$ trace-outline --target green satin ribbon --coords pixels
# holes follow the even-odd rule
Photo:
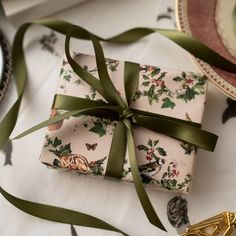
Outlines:
[[[25,212],[34,216],[44,219],[57,222],[70,224],[89,227],[98,228],[117,232],[122,234],[126,236],[128,236],[128,234],[109,224],[95,217],[86,214],[63,208],[47,205],[29,201],[24,200],[11,195],[4,190],[4,189],[0,187],[0,192],[5,198],[7,200],[16,207]]]
[[[118,161],[118,168],[112,168],[112,162],[118,159],[115,154],[124,149],[127,143],[132,174],[137,193],[144,210],[150,222],[160,228],[164,230],[164,228],[156,214],[147,195],[142,184],[137,165],[135,154],[135,147],[132,135],[132,123],[160,132],[180,140],[184,140],[198,146],[213,151],[216,140],[214,135],[200,129],[198,124],[147,112],[129,108],[129,105],[137,88],[138,68],[137,64],[129,62],[125,63],[125,81],[126,101],[123,101],[116,91],[108,75],[101,46],[99,40],[117,43],[132,43],[152,33],[157,32],[165,36],[194,55],[212,65],[230,72],[236,73],[236,65],[225,59],[209,48],[191,37],[181,32],[171,30],[140,28],[133,29],[111,38],[105,39],[97,36],[78,26],[74,26],[69,23],[62,21],[47,19],[35,21],[32,24],[39,24],[66,35],[66,52],[67,58],[71,66],[77,74],[101,94],[109,103],[85,100],[68,96],[59,95],[55,96],[54,107],[59,107],[70,111],[49,119],[17,136],[15,140],[48,125],[80,113],[84,114],[100,116],[114,120],[118,120],[118,124],[115,131],[109,156],[108,169],[106,174],[114,176],[119,178],[123,165]],[[115,231],[127,235],[120,230],[96,218],[86,215],[82,213],[56,207],[30,202],[14,197],[0,188],[0,191],[5,198],[18,208],[32,215],[46,219],[60,222],[99,228]],[[26,23],[20,27],[15,37],[13,45],[13,70],[15,77],[18,94],[18,99],[4,118],[0,124],[0,150],[7,141],[15,125],[17,118],[21,101],[26,83],[27,77],[26,67],[22,45],[25,32],[32,23]],[[69,41],[71,36],[77,38],[82,39],[91,40],[94,46],[99,76],[99,80],[79,66],[71,57],[69,53]],[[121,142],[120,137],[123,137]]]

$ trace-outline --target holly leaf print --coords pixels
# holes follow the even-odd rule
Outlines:
[[[184,154],[189,155],[193,152],[191,151],[195,151],[195,154],[197,150],[195,146],[191,144],[182,142],[181,144],[180,142],[180,146],[185,150],[185,153]]]
[[[46,135],[45,138],[47,142],[44,147],[46,147],[50,145],[51,143],[52,145],[52,141],[48,135]]]
[[[70,148],[71,143],[69,143],[65,145],[61,145],[59,149],[60,154],[63,155],[67,155],[72,153],[71,146]]]
[[[63,67],[62,69],[61,67],[60,74],[61,75],[62,75],[64,71]]]
[[[153,77],[160,73],[160,68],[155,68],[151,73],[152,78]]]
[[[91,94],[91,97],[93,101],[96,95],[95,91],[94,93]]]
[[[153,144],[154,148],[159,142],[159,140],[154,140]]]
[[[149,86],[150,82],[151,81],[146,81],[141,84],[146,87]]]
[[[88,130],[91,132],[93,132],[99,135],[99,137],[103,137],[102,136],[106,135],[106,131],[103,126],[102,122],[99,121],[95,122],[94,121],[94,126]]]
[[[53,164],[53,166],[60,167],[62,167],[60,165],[60,161],[58,159],[54,159]]]
[[[192,89],[193,90],[195,94],[200,95],[200,94],[204,94],[205,89],[204,88],[202,85],[199,85],[197,84],[193,86]]]
[[[56,137],[52,143],[52,146],[55,148],[60,145],[61,145],[62,141],[61,143],[61,140]]]
[[[158,80],[163,80],[165,77],[167,73],[168,72],[162,72],[160,76],[159,75]]]
[[[60,157],[66,155],[68,155],[72,153],[71,147],[71,143],[70,143],[63,145],[61,141],[61,140],[56,137],[53,142],[52,140],[51,143],[51,144],[53,148],[47,151],[54,153],[56,156]]]
[[[182,189],[191,182],[192,177],[191,176],[189,173],[187,173],[183,182],[178,184],[178,189]],[[187,189],[188,191],[188,188]]]
[[[72,75],[64,75],[63,78],[65,80],[69,82],[70,82],[71,76]]]
[[[148,140],[148,145],[152,147],[153,145],[153,143],[151,139]]]
[[[117,68],[119,64],[119,62],[115,62],[117,63],[110,64],[108,67],[112,72],[117,71]]]
[[[76,79],[74,83],[78,86],[81,85],[83,85],[84,84],[82,80],[80,79]]]
[[[163,148],[159,147],[156,148],[156,149],[160,155],[165,156],[167,155],[165,150]]]
[[[109,68],[112,72],[116,71],[116,67],[118,66],[115,65],[110,65]]]
[[[189,99],[189,101],[195,98],[195,94],[194,90],[188,87],[187,86],[186,93],[186,97],[188,101]]]
[[[136,147],[140,150],[148,151],[150,149],[144,145],[139,145]]]
[[[138,91],[136,92],[134,97],[133,100],[134,101],[138,100],[142,95],[142,92],[140,90],[136,90]]]
[[[157,161],[161,160],[160,159],[160,158],[155,155],[155,153],[152,153],[152,157]]]
[[[198,81],[196,84],[197,85],[202,85],[202,86],[206,84],[207,79],[205,75],[201,77],[199,77],[201,78],[197,77]],[[194,78],[195,78],[195,77],[194,76]]]
[[[144,80],[149,80],[149,77],[146,75],[144,74],[142,75]]]
[[[154,140],[154,146],[156,146],[159,142],[159,140]]]
[[[103,173],[104,167],[103,169],[104,160],[108,157],[105,157],[96,161],[93,161],[89,163],[89,166],[94,175],[102,175]]]
[[[171,180],[173,179],[168,179],[166,182],[167,189],[168,188],[172,189],[176,188],[177,182],[177,180],[175,179]]]
[[[147,92],[148,100],[149,100],[149,104],[152,105],[153,100],[157,100],[157,96],[156,98],[157,95],[155,93],[155,87],[156,86],[152,85]]]
[[[177,82],[184,80],[184,79],[185,78],[181,77],[178,76],[172,79]]]
[[[178,76],[174,77],[173,80],[177,82],[179,82],[185,80],[186,76],[186,72],[183,71],[182,73],[182,77]]]
[[[169,99],[171,98],[166,97],[162,99],[163,103],[161,107],[162,108],[169,108],[173,109],[174,108],[176,104]]]
[[[166,172],[164,172],[163,176],[162,174],[162,179],[164,179],[168,177],[168,173]]]

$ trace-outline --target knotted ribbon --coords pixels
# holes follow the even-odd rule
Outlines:
[[[136,190],[141,203],[146,214],[150,222],[159,228],[164,230],[164,228],[155,212],[142,184],[139,173],[135,156],[135,148],[132,133],[132,124],[136,124],[169,136],[195,145],[202,148],[213,151],[216,141],[216,136],[200,129],[199,124],[135,109],[129,107],[135,93],[138,81],[138,64],[129,62],[125,62],[125,71],[124,75],[125,83],[126,102],[119,96],[108,74],[102,49],[99,40],[120,43],[129,43],[134,42],[147,35],[156,32],[160,33],[172,40],[199,58],[213,65],[231,72],[236,73],[236,65],[225,59],[206,46],[181,32],[169,30],[140,28],[133,29],[114,37],[108,39],[104,39],[93,34],[81,27],[72,25],[66,22],[46,19],[33,22],[50,28],[66,35],[65,50],[68,61],[75,72],[86,82],[100,93],[104,97],[107,102],[95,101],[74,97],[62,95],[56,95],[54,101],[53,107],[68,110],[68,112],[49,119],[13,138],[17,139],[46,126],[74,115],[83,114],[98,116],[118,121],[113,137],[109,157],[106,174],[120,179],[123,166],[126,143],[127,142],[131,170]],[[33,215],[43,218],[55,221],[106,229],[126,234],[120,230],[96,218],[81,213],[59,208],[26,201],[15,197],[0,188],[0,191],[7,200],[20,209]],[[13,46],[13,68],[19,96],[16,102],[4,118],[0,124],[0,148],[6,143],[15,125],[26,82],[27,75],[22,45],[25,32],[32,23],[26,23],[20,27],[16,35]],[[93,43],[96,58],[99,80],[85,70],[74,61],[69,52],[69,43],[71,37],[89,40]],[[62,216],[58,217],[59,211]],[[116,153],[120,154],[118,159]]]

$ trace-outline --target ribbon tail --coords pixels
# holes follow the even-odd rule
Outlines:
[[[11,140],[19,139],[27,135],[40,129],[48,126],[52,124],[60,121],[75,115],[82,114],[83,114],[90,111],[94,111],[102,109],[108,109],[108,108],[107,106],[103,106],[99,107],[95,107],[83,109],[67,112],[63,114],[58,115],[52,118],[50,118],[42,122],[35,126],[34,126],[18,135]],[[111,107],[109,108],[109,109],[113,108]]]
[[[194,126],[188,125],[177,120],[177,118],[175,122],[173,119],[163,119],[161,116],[160,118],[156,117],[152,117],[136,114],[134,120],[135,118],[135,123],[150,130],[161,133],[174,138],[178,140],[186,142],[194,145],[200,148],[211,151],[215,151],[214,150],[217,140],[217,136],[209,132],[202,130],[199,128]]]
[[[57,94],[56,94],[54,98],[53,104],[52,107],[58,109],[71,111],[76,110],[78,110],[78,106],[81,109],[89,108],[94,107],[94,108],[102,106],[109,106],[111,105],[107,103],[102,101],[91,100],[84,98],[76,97],[67,95]]]
[[[15,103],[8,112],[2,121],[1,120],[0,127],[0,150],[6,145],[9,139],[9,137],[16,123],[18,116],[18,114],[22,97],[23,96],[20,96]]]
[[[27,73],[22,45],[23,43],[23,37],[25,33],[25,32],[31,24],[32,23],[26,23],[20,27],[15,37],[13,44],[12,58],[13,72],[15,75],[19,76],[19,80],[15,77],[16,82],[16,86],[18,94],[18,97],[16,101],[0,123],[0,151],[3,147],[7,142],[11,133],[15,126],[17,120],[21,102],[23,95],[23,94],[27,79]]]
[[[175,30],[169,30],[156,28],[135,28],[130,30],[129,30],[113,37],[106,39],[101,39],[103,40],[116,43],[131,43],[135,42],[144,37],[156,32],[164,36],[178,45],[196,57],[208,63],[212,66],[222,69],[235,74],[236,72],[236,64],[228,60],[204,44],[192,37],[183,32]]]
[[[126,147],[126,128],[123,122],[119,121],[116,127],[115,131],[113,135],[110,151],[107,165],[106,170],[106,176],[109,176],[120,179],[122,178],[123,168],[125,159]]]
[[[157,29],[156,31],[171,40],[191,54],[207,63],[208,63],[212,66],[214,66],[223,70],[227,70],[227,71],[235,74],[236,72],[236,65],[232,62],[226,59],[222,56],[204,44],[192,37],[183,32],[170,30],[161,29]]]
[[[21,199],[14,196],[5,191],[4,189],[0,187],[0,192],[4,198],[17,208],[29,214],[40,218],[57,222],[82,226],[102,229],[106,230],[113,231],[123,234],[124,236],[128,236],[128,234],[127,234],[115,227],[95,217],[79,212],[59,207],[42,204]]]
[[[159,228],[162,230],[166,231],[165,227],[164,227],[156,213],[147,194],[145,190],[140,176],[136,159],[134,142],[132,134],[132,129],[131,124],[129,120],[125,119],[123,121],[127,128],[126,130],[129,158],[131,169],[132,176],[134,181],[135,188],[144,211],[150,223]]]

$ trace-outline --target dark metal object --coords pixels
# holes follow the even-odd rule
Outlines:
[[[1,77],[0,78],[0,103],[6,91],[9,83],[12,71],[12,61],[10,48],[8,43],[3,33],[0,30],[0,47],[2,51],[3,59],[3,69],[1,74],[0,72]]]
[[[77,232],[76,231],[74,226],[72,224],[71,227],[71,236],[78,236]]]
[[[165,12],[158,14],[156,20],[159,21],[165,19],[167,19],[173,22],[174,27],[176,27],[175,16],[175,10],[170,7],[167,7],[166,12]]]
[[[168,219],[171,225],[176,228],[178,232],[181,232],[183,228],[188,226],[190,225],[188,216],[188,212],[187,203],[186,199],[184,199],[179,195],[177,196],[176,196],[169,201],[167,207],[167,213]]]
[[[8,140],[10,141],[4,146],[2,150],[5,155],[5,161],[4,165],[12,165],[12,160],[11,162],[12,154],[13,147],[12,145],[12,141]]]
[[[222,122],[223,124],[229,120],[231,118],[236,117],[236,101],[231,99],[232,98],[227,98],[227,102],[228,106],[225,110],[222,116]]]

